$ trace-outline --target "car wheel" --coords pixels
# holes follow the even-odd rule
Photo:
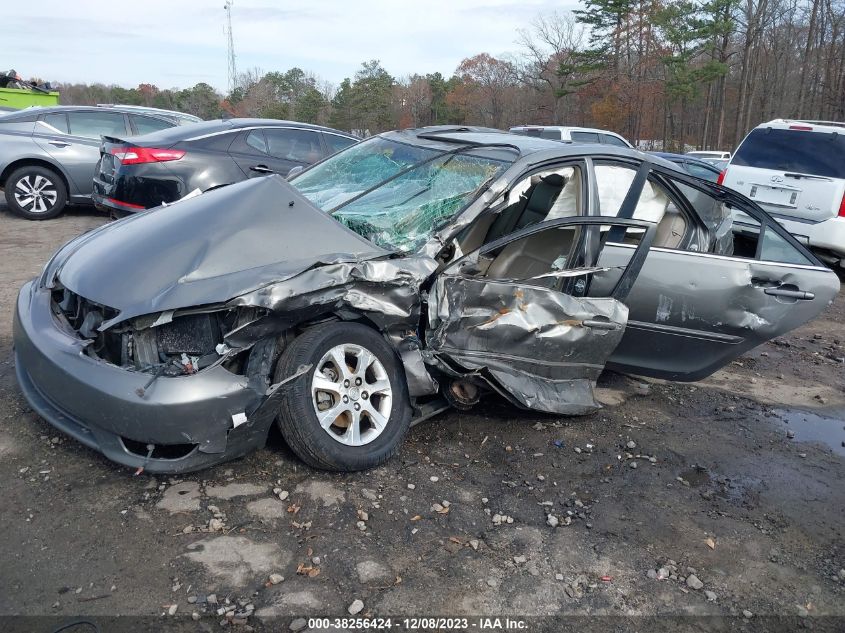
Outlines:
[[[293,451],[306,463],[317,468],[336,471],[357,471],[380,465],[396,453],[410,425],[411,411],[403,369],[397,355],[378,332],[361,324],[334,322],[309,329],[290,344],[280,358],[275,371],[275,383],[293,374],[303,365],[311,365],[310,371],[289,388],[280,408],[278,422],[283,436]]]
[[[31,220],[41,220],[52,219],[61,213],[67,201],[67,189],[62,179],[57,173],[50,169],[38,166],[26,166],[15,170],[7,179],[4,186],[7,204],[15,213]]]

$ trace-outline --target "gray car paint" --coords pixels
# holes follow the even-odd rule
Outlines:
[[[232,298],[289,278],[320,263],[357,260],[383,256],[387,253],[315,208],[280,176],[269,176],[242,182],[128,218],[70,244],[52,261],[44,277],[49,288],[56,282],[91,301],[119,310],[119,317],[100,326],[103,330],[115,324],[141,315],[193,306],[227,302]]]
[[[68,112],[91,111],[100,113],[113,112],[124,115],[124,126],[127,125],[126,113],[118,107],[102,108],[77,106],[56,106],[43,108],[34,108],[9,114],[0,119],[0,174],[8,175],[23,161],[45,165],[59,172],[67,183],[69,199],[77,203],[89,203],[92,194],[94,169],[100,157],[100,137],[93,138],[64,133],[40,121],[15,121],[22,117],[42,117],[47,114],[58,112]]]
[[[445,252],[460,231],[489,209],[496,209],[500,197],[521,175],[562,160],[600,155],[642,161],[643,154],[614,148],[567,147],[553,142],[554,150],[535,139],[512,142],[509,134],[457,133],[460,142],[510,144],[523,156],[413,256],[393,257],[322,213],[278,176],[254,179],[102,228],[65,245],[47,266],[40,280],[21,289],[14,328],[19,380],[27,398],[48,420],[124,464],[169,472],[189,470],[232,457],[262,443],[274,414],[274,398],[283,397],[284,390],[221,369],[225,358],[295,325],[326,314],[342,319],[364,318],[385,335],[403,362],[412,398],[436,392],[439,376],[479,377],[519,405],[564,413],[593,411],[592,382],[608,356],[612,362],[617,328],[603,335],[586,334],[585,322],[599,316],[623,328],[627,318],[660,291],[695,299],[703,265],[714,259],[730,267],[730,256],[692,253],[705,258],[668,274],[661,267],[649,269],[649,242],[627,257],[631,275],[607,281],[602,297],[577,298],[530,288],[520,294],[515,283],[469,282],[453,270],[437,277]],[[271,311],[226,335],[230,346],[212,366],[195,374],[148,381],[151,374],[122,368],[82,354],[88,342],[55,319],[50,308],[50,289],[58,284],[120,312],[100,329],[133,320],[138,328],[158,327],[185,309],[213,310],[253,306]],[[732,279],[723,314],[712,316],[748,333],[749,344],[783,332],[819,312],[839,286],[835,276],[792,240],[811,265],[790,267],[791,280],[814,291],[814,299],[799,306],[781,299],[773,306],[751,303],[753,274],[764,264],[742,259],[724,275]],[[143,459],[121,447],[121,434],[140,442],[187,442],[199,445],[195,453],[176,460]],[[465,327],[485,325],[492,338],[481,344],[489,350],[501,337],[533,367],[473,353]],[[659,374],[675,372],[671,359],[663,349],[646,354]],[[555,355],[567,352],[575,342],[581,368],[554,363]],[[421,143],[451,150],[456,140],[426,138]],[[503,302],[512,318],[491,320],[496,302]],[[424,301],[430,300],[428,338],[421,321]],[[639,354],[647,353],[647,337],[637,332]],[[235,426],[232,416],[245,413],[248,422]],[[736,348],[716,354],[723,363]],[[753,207],[754,217],[776,224]],[[706,226],[714,241],[720,226]],[[703,292],[700,301],[713,302],[712,292]],[[554,222],[536,224],[531,230],[542,231]],[[588,200],[595,200],[595,182],[591,182]],[[590,274],[600,275],[591,262],[585,262]],[[434,279],[432,298],[423,288]],[[613,218],[595,219],[594,223],[614,224]],[[702,218],[702,224],[715,225],[716,218]],[[626,198],[636,202],[637,192],[632,189]],[[408,132],[394,134],[407,140]]]

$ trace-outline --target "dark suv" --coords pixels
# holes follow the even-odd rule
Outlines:
[[[213,121],[165,130],[129,140],[116,135],[104,136],[101,150],[101,159],[94,176],[94,202],[117,216],[125,215],[175,201],[192,194],[241,181],[251,177],[275,173],[285,176],[293,169],[306,167],[358,141],[355,137],[337,130],[308,124],[270,119],[232,119]]]
[[[128,137],[170,128],[178,124],[175,118],[163,115],[124,110],[117,106],[106,108],[91,106],[57,106],[33,108],[0,115],[0,188],[4,188],[6,201],[13,212],[32,220],[50,219],[60,214],[66,203],[91,204],[92,176],[99,157],[101,135]]]

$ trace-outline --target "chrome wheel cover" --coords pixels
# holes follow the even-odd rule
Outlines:
[[[22,177],[14,185],[14,197],[17,203],[21,208],[30,213],[45,213],[50,211],[55,205],[58,198],[58,192],[54,183],[43,175],[37,174]]]
[[[385,368],[375,355],[363,346],[347,343],[335,346],[326,352],[317,364],[311,377],[311,394],[313,407],[321,428],[335,441],[348,446],[364,446],[379,437],[389,422],[392,405],[392,388]]]

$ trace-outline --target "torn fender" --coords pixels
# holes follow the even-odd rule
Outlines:
[[[436,393],[438,386],[424,363],[416,330],[420,322],[421,310],[420,287],[437,268],[437,261],[425,256],[412,256],[399,259],[383,259],[318,266],[286,280],[271,284],[231,300],[229,306],[248,306],[268,309],[286,324],[293,324],[329,313],[353,316],[363,315],[379,328],[396,351],[404,367],[410,396],[414,397]]]

